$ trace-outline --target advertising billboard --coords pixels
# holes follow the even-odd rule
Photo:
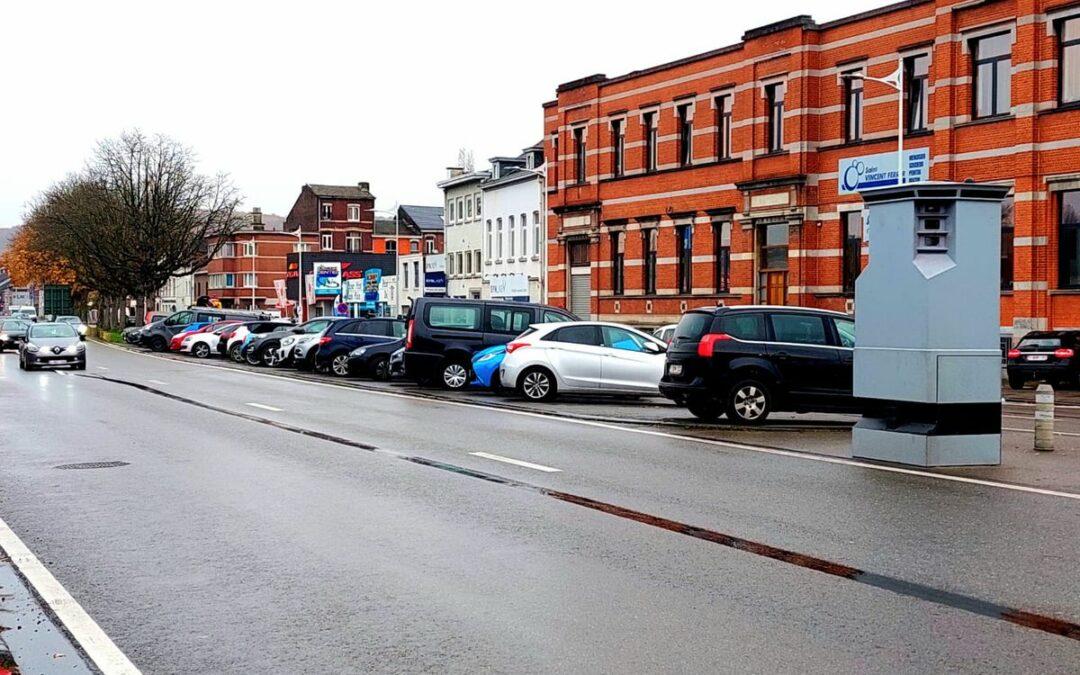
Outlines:
[[[329,295],[336,296],[342,292],[342,285],[341,262],[315,262],[313,265],[313,273],[315,278],[314,287],[316,296],[325,296]]]
[[[877,154],[841,159],[838,168],[838,193],[842,195],[856,193],[861,190],[879,187],[894,186],[898,184],[897,152]],[[905,184],[929,180],[930,152],[928,148],[905,150]]]

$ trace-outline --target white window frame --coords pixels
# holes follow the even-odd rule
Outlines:
[[[362,237],[360,232],[346,232],[346,239],[345,248],[346,252],[360,252],[362,248]],[[355,249],[350,247],[351,241],[356,243]]]
[[[332,206],[332,202],[320,202],[320,221],[327,221],[333,219]],[[326,213],[329,209],[329,215],[326,215]]]
[[[360,204],[348,204],[347,209],[347,220],[350,222],[360,222],[361,218],[361,208]]]
[[[320,238],[320,245],[322,250],[333,251],[333,237],[332,233],[323,233]],[[329,241],[329,244],[326,243]]]

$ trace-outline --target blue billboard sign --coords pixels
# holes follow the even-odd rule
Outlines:
[[[843,159],[839,160],[838,175],[838,194],[852,194],[865,189],[898,185],[897,153],[891,152]],[[929,179],[930,153],[928,148],[905,150],[905,183],[923,182]]]

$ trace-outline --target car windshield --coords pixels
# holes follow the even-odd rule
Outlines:
[[[1022,351],[1037,351],[1060,348],[1062,344],[1061,339],[1057,337],[1044,336],[1042,337],[1026,337],[1018,344],[1018,349]]]
[[[28,324],[22,321],[4,321],[0,326],[0,330],[7,331],[11,331],[24,330]]]
[[[57,318],[57,322],[68,323],[73,323],[77,324],[82,323],[81,319],[77,316],[61,316]]]
[[[29,338],[63,338],[76,337],[76,333],[70,325],[64,324],[44,324],[31,327],[29,334]]]

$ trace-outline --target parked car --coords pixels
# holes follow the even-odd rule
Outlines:
[[[1007,352],[1006,374],[1010,388],[1016,390],[1022,389],[1028,381],[1046,381],[1055,386],[1065,382],[1075,385],[1080,381],[1080,359],[1077,354],[1080,349],[1080,331],[1063,331],[1042,331],[1030,332],[1023,336],[1017,345]]]
[[[647,334],[627,326],[605,322],[574,322],[535,325],[506,345],[506,355],[500,367],[499,378],[503,385],[514,389],[527,400],[546,401],[554,399],[558,393],[582,393],[606,395],[656,395],[664,367],[666,346],[663,342]]]
[[[190,324],[171,338],[168,349],[171,351],[180,351],[184,339],[193,334],[204,332],[213,324],[208,322],[202,323],[198,322]]]
[[[294,326],[293,321],[277,319],[265,321],[249,321],[237,325],[230,331],[223,334],[219,344],[219,351],[221,351],[234,361],[239,363],[244,361],[241,350],[248,335],[260,335]]]
[[[226,320],[244,321],[263,320],[269,319],[264,312],[253,312],[237,310],[228,310],[209,307],[197,307],[176,312],[163,319],[144,326],[141,330],[139,336],[139,342],[155,351],[164,351],[169,348],[172,337],[194,323],[211,323]]]
[[[506,344],[486,348],[477,352],[473,356],[471,363],[474,377],[473,384],[497,390],[502,386],[499,374],[499,369],[506,355]]]
[[[77,370],[86,370],[86,347],[75,329],[67,323],[39,323],[29,327],[26,339],[19,347],[20,369],[31,371],[43,366],[56,365],[68,365]]]
[[[4,318],[0,323],[0,352],[9,349],[18,349],[22,342],[24,342],[31,322],[22,319],[8,318]]]
[[[241,349],[241,354],[248,364],[275,367],[280,365],[279,350],[281,340],[289,335],[317,334],[323,332],[332,322],[347,320],[342,317],[320,317],[296,326],[285,326],[266,333],[258,334],[253,333],[248,335]]]
[[[61,323],[66,323],[72,326],[76,331],[81,339],[84,340],[87,332],[88,326],[84,323],[80,317],[72,315],[64,315],[56,317],[55,321]]]
[[[281,345],[278,349],[281,365],[291,366],[299,370],[310,371],[315,369],[314,361],[319,339],[322,333],[311,334],[289,335],[281,339]]]
[[[223,334],[227,331],[231,331],[239,322],[227,321],[208,325],[203,329],[187,335],[182,339],[179,351],[189,353],[198,358],[207,358],[217,352],[217,348]]]
[[[740,306],[692,310],[682,316],[667,353],[665,372],[660,384],[660,392],[701,419],[713,420],[725,413],[731,422],[739,424],[761,424],[772,412],[782,410],[800,412],[819,411],[858,412],[860,407],[852,392],[855,325],[853,317],[842,313],[805,308],[776,306]]]
[[[405,352],[404,341],[402,341],[402,346],[391,354],[389,364],[391,377],[402,375],[404,375],[404,354]]]
[[[360,347],[390,342],[404,338],[405,332],[405,321],[399,319],[379,318],[353,319],[331,324],[319,337],[317,350],[314,356],[315,369],[327,369],[336,376],[344,377],[350,374],[349,364],[350,352]]]
[[[677,324],[668,324],[658,328],[653,331],[653,336],[667,344],[671,343]]]
[[[365,375],[374,379],[384,381],[391,379],[395,372],[391,362],[394,355],[403,349],[404,339],[400,338],[390,341],[358,347],[349,352],[347,366],[349,375]]]
[[[544,305],[486,300],[474,300],[439,298],[417,298],[412,304],[407,318],[406,347],[404,365],[407,376],[421,383],[435,381],[448,389],[461,389],[471,382],[471,359],[475,352],[488,347],[509,342],[532,324],[575,321],[576,317],[561,309]]]

